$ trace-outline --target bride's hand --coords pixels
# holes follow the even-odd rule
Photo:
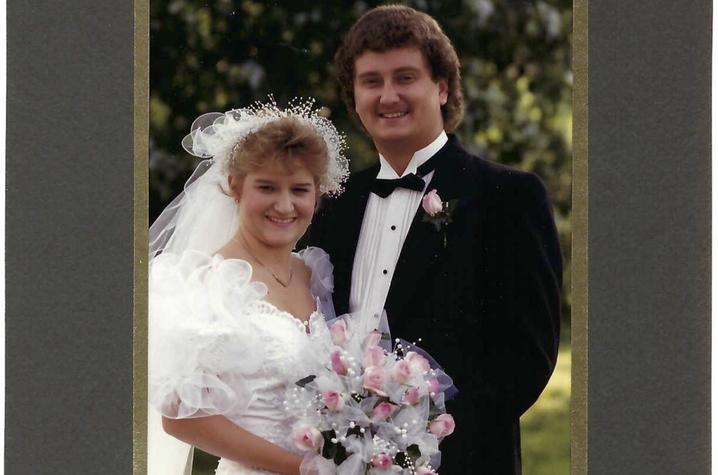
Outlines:
[[[333,462],[315,453],[304,455],[304,458],[300,466],[300,475],[335,475],[336,471],[336,467]]]

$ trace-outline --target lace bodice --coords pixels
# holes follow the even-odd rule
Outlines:
[[[319,357],[308,350],[313,339],[331,343],[324,316],[331,316],[332,267],[325,252],[317,248],[309,248],[297,254],[312,270],[311,291],[317,302],[316,309],[305,323],[265,300],[267,289],[264,284],[252,281],[252,268],[246,261],[205,255],[189,251],[182,255],[162,254],[153,260],[150,270],[149,381],[149,403],[166,417],[183,418],[221,414],[247,430],[290,450],[295,450],[288,440],[287,425],[291,423],[281,405],[288,384],[310,374]]]

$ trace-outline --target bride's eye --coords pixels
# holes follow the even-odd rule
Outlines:
[[[261,184],[257,186],[258,189],[263,192],[270,192],[274,190],[274,187],[271,185],[265,184]]]

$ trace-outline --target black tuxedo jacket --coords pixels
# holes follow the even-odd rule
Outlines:
[[[403,245],[385,305],[392,335],[411,341],[421,340],[420,346],[429,352],[453,379],[460,393],[446,407],[456,420],[456,432],[442,442],[441,474],[521,474],[519,416],[536,401],[554,369],[558,349],[562,263],[556,231],[543,183],[535,175],[511,169],[468,154],[452,134],[448,142],[438,153],[435,173],[427,190],[436,189],[442,201],[457,200],[451,223],[439,232],[431,223],[423,221],[424,211],[420,205]],[[334,301],[338,315],[348,311],[352,267],[370,186],[378,171],[376,166],[351,176],[342,196],[324,203],[316,217],[309,236],[310,244],[327,250],[334,265],[335,279]]]

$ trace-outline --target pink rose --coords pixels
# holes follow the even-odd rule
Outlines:
[[[381,340],[382,336],[382,332],[375,330],[371,332],[370,332],[363,342],[364,347],[370,347],[377,346]]]
[[[373,408],[372,420],[375,422],[385,421],[394,413],[397,408],[397,406],[388,402],[382,402]]]
[[[411,367],[409,363],[405,360],[401,360],[396,363],[392,369],[392,375],[398,383],[403,384],[408,380],[411,375]]]
[[[369,366],[364,370],[363,387],[381,396],[387,396],[383,391],[386,378],[386,374],[383,368],[376,366]]]
[[[332,368],[337,374],[342,375],[347,375],[348,368],[343,360],[341,356],[341,351],[337,350],[331,353],[331,360]]]
[[[364,354],[363,363],[365,367],[372,366],[378,366],[382,365],[385,360],[386,356],[384,351],[381,347],[375,346],[370,346],[365,350]]]
[[[455,427],[455,423],[453,418],[449,413],[438,415],[430,424],[429,429],[431,433],[438,437],[444,437],[449,435],[454,432]]]
[[[321,396],[323,401],[327,408],[331,411],[337,411],[341,410],[344,406],[344,401],[341,395],[341,393],[335,390],[322,391]]]
[[[392,458],[388,454],[384,453],[380,453],[372,457],[371,462],[374,467],[381,470],[387,470],[392,466],[393,462]]]
[[[417,468],[415,472],[416,474],[417,475],[437,475],[437,472],[425,466],[422,466]]]
[[[420,397],[418,388],[412,387],[407,390],[404,394],[402,398],[402,403],[410,405],[415,405],[419,401]]]
[[[433,216],[443,210],[443,204],[435,188],[426,194],[422,199],[422,206],[424,210],[429,216]]]
[[[437,394],[440,390],[440,384],[438,380],[439,379],[433,378],[428,382],[428,391],[431,393]]]
[[[411,368],[413,374],[422,374],[425,372],[430,370],[430,364],[428,360],[421,355],[415,352],[410,351],[405,355],[404,361],[407,361]]]
[[[296,447],[305,451],[317,451],[322,447],[323,437],[320,431],[315,427],[305,424],[295,426],[295,427],[292,431],[291,437]]]
[[[330,333],[332,340],[334,344],[342,346],[348,340],[348,336],[346,324],[345,320],[338,320],[331,325],[330,329]]]

